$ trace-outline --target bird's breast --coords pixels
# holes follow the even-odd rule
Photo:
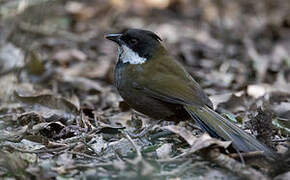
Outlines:
[[[119,90],[120,87],[122,82],[123,73],[125,64],[119,61],[118,62],[116,65],[114,72],[114,83],[115,87]]]
[[[118,90],[119,91],[131,91],[131,89],[135,89],[138,88],[139,82],[138,84],[138,79],[140,79],[140,77],[144,76],[144,70],[142,66],[143,65],[134,65],[127,63],[123,63],[123,62],[119,60],[116,66],[114,74],[114,84]]]

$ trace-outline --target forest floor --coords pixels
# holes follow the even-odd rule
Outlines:
[[[61,0],[1,0],[0,5],[0,171],[0,179],[184,179],[290,179],[290,146],[290,1],[281,0],[271,1],[266,0],[258,1],[242,0],[232,1],[220,0],[216,1],[204,0],[155,0],[85,0],[81,1]],[[212,101],[217,111],[279,153],[279,159],[273,162],[264,158],[261,152],[244,153],[242,159],[240,154],[229,150],[230,143],[211,138],[194,125],[187,122],[174,123],[164,122],[154,125],[154,121],[130,108],[122,99],[112,84],[114,67],[116,63],[117,49],[114,44],[104,39],[104,34],[120,32],[127,28],[143,28],[155,32],[163,39],[162,43],[186,68],[200,84]],[[149,127],[149,131],[144,136],[136,138],[131,134],[136,134]]]

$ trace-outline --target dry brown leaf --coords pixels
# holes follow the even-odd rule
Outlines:
[[[59,68],[59,73],[68,76],[78,77],[97,78],[105,78],[105,76],[109,70],[110,66],[110,61],[101,60],[96,62],[90,61],[89,61],[85,63],[79,63],[75,64],[68,68]]]
[[[18,48],[12,44],[8,43],[0,47],[0,74],[3,73],[10,71],[14,69],[20,68],[24,66],[24,53]]]
[[[97,13],[97,9],[93,7],[88,6],[83,3],[77,2],[73,1],[75,2],[68,2],[65,7],[67,11],[68,12],[75,16],[79,21],[83,21],[92,18]]]
[[[174,133],[179,135],[180,136],[190,145],[191,145],[196,141],[196,137],[193,136],[188,130],[183,127],[173,125],[167,126],[166,126],[162,128],[170,131]]]
[[[15,91],[14,90],[14,94],[15,98],[23,103],[30,104],[28,105],[42,106],[57,110],[62,110],[66,112],[74,114],[78,114],[78,108],[72,103],[66,99],[61,97],[57,97],[51,94],[34,95],[28,96],[24,96],[17,93],[19,92]],[[37,108],[39,107],[34,107]]]
[[[216,109],[219,104],[225,102],[227,102],[230,98],[232,95],[232,93],[225,93],[227,94],[223,94],[213,95],[209,97],[213,104],[214,109]]]
[[[166,143],[164,144],[156,150],[157,156],[157,157],[161,159],[165,159],[170,157],[170,153],[172,152],[172,144]]]
[[[145,4],[149,7],[164,9],[168,7],[170,3],[170,0],[145,0]]]
[[[231,143],[231,141],[222,141],[211,137],[207,134],[206,133],[204,134],[198,138],[196,138],[191,147],[191,152],[195,152],[205,148],[207,148],[213,145],[216,145],[220,147],[225,148],[229,147],[229,146]]]
[[[83,61],[87,60],[87,55],[81,51],[77,49],[68,49],[66,50],[60,50],[56,52],[53,56],[53,60],[54,59],[60,63],[61,64],[65,64],[69,62],[70,61],[74,60]]]
[[[247,89],[247,93],[248,95],[253,97],[257,99],[258,98],[263,96],[270,91],[271,91],[271,86],[268,84],[257,84],[255,85],[248,85]]]

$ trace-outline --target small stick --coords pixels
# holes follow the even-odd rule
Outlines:
[[[105,162],[105,161],[97,157],[93,156],[83,153],[71,151],[67,151],[67,153],[75,155],[81,156],[92,159],[97,159],[97,160]]]
[[[272,142],[283,142],[290,141],[290,138],[285,138],[281,139],[273,139]]]
[[[136,138],[141,138],[142,137],[150,131],[155,125],[160,124],[160,122],[163,120],[157,120],[159,121],[155,121],[149,125],[149,126],[144,128],[141,132],[136,134],[128,132],[131,137]]]
[[[25,150],[14,147],[10,145],[6,145],[0,146],[1,148],[4,147],[11,148],[16,151],[23,153],[33,153],[37,154],[42,153],[49,153],[58,152],[66,149],[70,149],[77,145],[77,143],[74,144],[73,144],[66,146],[52,149],[36,150]]]
[[[137,158],[141,160],[142,159],[142,155],[136,144],[129,135],[126,131],[122,134],[124,134],[127,139],[128,139],[135,149],[137,154]]]
[[[253,180],[258,180],[256,179],[263,180],[268,180],[269,178],[258,171],[248,166],[246,166],[232,158],[219,152],[216,150],[211,150],[204,154],[203,157],[207,158],[212,161],[216,163],[220,166],[225,168],[233,172],[246,179]],[[237,155],[238,157],[240,156],[238,155]]]
[[[241,156],[245,158],[255,158],[259,157],[264,156],[264,155],[263,151],[252,151],[254,152],[240,153],[236,153],[230,154],[230,157],[237,159],[238,158]]]

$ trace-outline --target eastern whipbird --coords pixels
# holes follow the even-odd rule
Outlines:
[[[182,65],[178,63],[162,45],[160,37],[154,33],[150,31],[138,29],[129,29],[121,34],[108,34],[104,37],[118,44],[119,51],[117,64],[115,68],[114,80],[114,84],[125,101],[134,109],[154,119],[159,120],[176,121],[193,120],[205,131],[213,137],[231,141],[234,148],[238,151],[246,152],[255,151],[263,151],[265,156],[274,158],[276,154],[266,146],[234,124],[213,110],[213,104],[200,86],[186,70]]]

